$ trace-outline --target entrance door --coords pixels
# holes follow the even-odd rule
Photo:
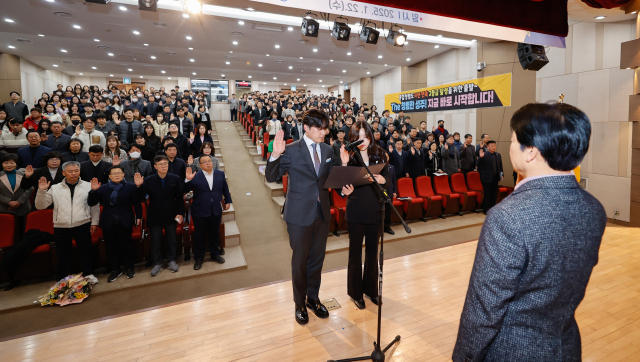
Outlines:
[[[125,92],[126,93],[131,89],[135,89],[139,87],[143,92],[146,88],[146,83],[133,82],[130,84],[124,84],[123,82],[119,81],[111,81],[110,80],[109,85],[113,85],[117,88]]]

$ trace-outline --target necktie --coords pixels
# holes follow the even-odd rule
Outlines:
[[[313,147],[314,163],[315,169],[317,176],[319,175],[320,167],[320,160],[318,155],[316,145],[317,147],[317,143],[315,143],[314,142]]]

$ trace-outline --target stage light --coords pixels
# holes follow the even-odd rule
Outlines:
[[[185,12],[192,14],[200,14],[202,11],[202,5],[201,1],[197,0],[182,0],[182,5]]]
[[[406,35],[403,34],[398,31],[393,30],[394,25],[395,26],[400,27],[396,24],[393,24],[389,30],[386,40],[389,44],[400,47],[404,46],[404,45],[406,41]],[[400,28],[402,30],[403,30],[401,26]]]
[[[146,11],[157,12],[157,0],[138,0],[139,10]]]
[[[348,21],[348,19],[341,16],[338,16],[335,21],[331,32],[334,38],[335,38],[339,41],[348,41],[350,36],[351,28],[347,25]],[[345,22],[340,22],[336,21],[339,19],[343,19],[347,21]]]
[[[110,2],[110,0],[85,0],[85,2],[90,3],[100,4],[104,5]]]
[[[302,19],[301,31],[304,36],[313,37],[317,37],[319,29],[319,23],[314,19],[310,17],[311,13],[317,17],[315,13],[307,12]]]
[[[366,22],[360,32],[360,39],[365,42],[371,44],[377,44],[379,36],[379,31],[377,30],[377,24],[374,23],[370,21]],[[369,24],[374,24],[376,27],[375,29],[371,27],[367,26]]]

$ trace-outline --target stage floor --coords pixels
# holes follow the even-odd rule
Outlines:
[[[376,332],[376,307],[367,300],[367,310],[358,310],[346,295],[346,269],[323,273],[321,299],[336,298],[342,307],[331,312],[330,319],[320,320],[310,313],[311,322],[303,327],[294,322],[291,285],[289,281],[209,297],[16,339],[0,343],[0,354],[4,362],[15,361],[217,361],[320,361],[358,356],[370,353]],[[387,353],[387,361],[449,361],[454,344],[477,242],[470,242],[389,260],[385,264],[383,324],[382,340],[385,344],[397,335],[403,336],[401,342]],[[582,334],[584,361],[631,361],[640,350],[640,229],[608,225],[600,254],[600,261],[593,274],[584,300],[577,311],[577,318]]]

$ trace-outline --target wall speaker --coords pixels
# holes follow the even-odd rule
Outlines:
[[[518,47],[517,51],[518,57],[523,69],[528,70],[537,71],[549,63],[549,59],[547,58],[545,50],[543,46],[536,45],[523,43],[518,43]]]

